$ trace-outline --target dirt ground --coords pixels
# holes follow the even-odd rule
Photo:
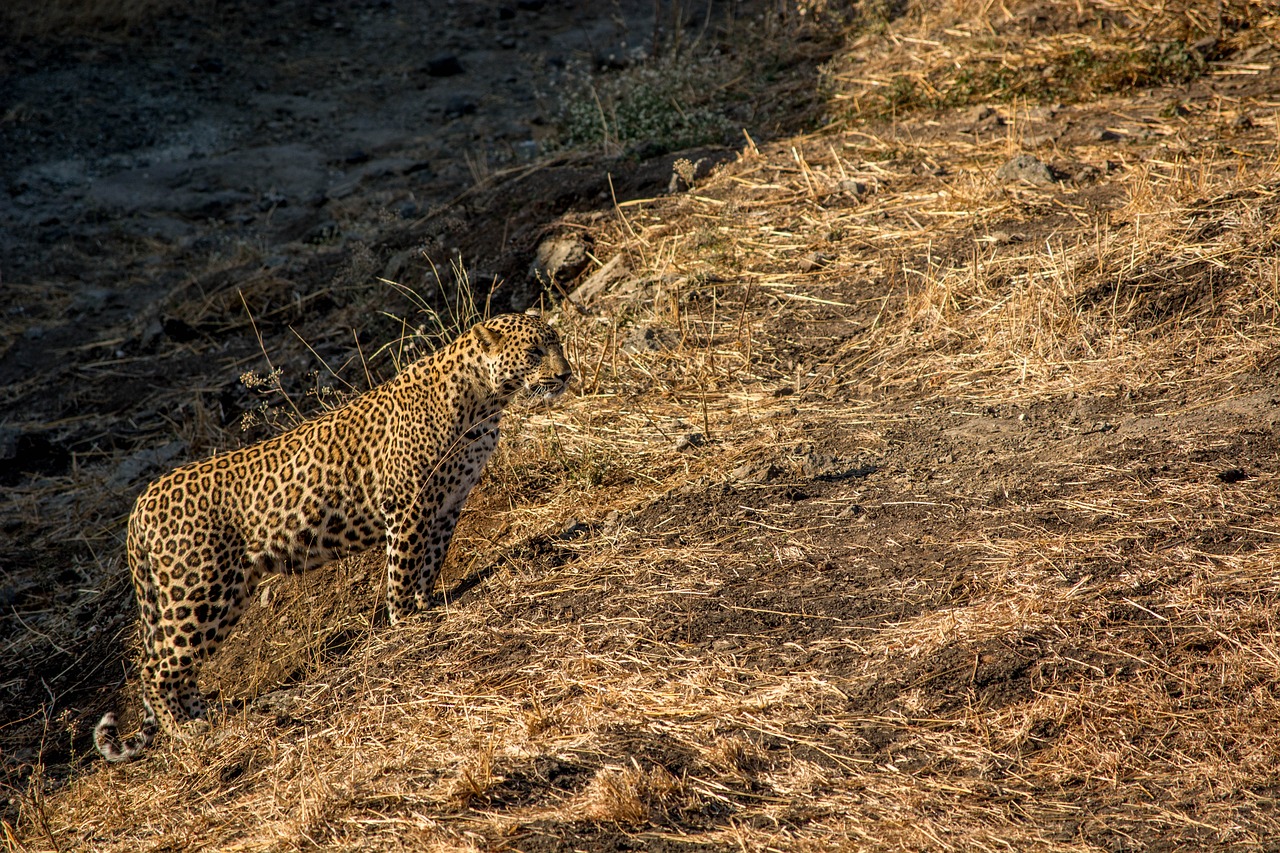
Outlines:
[[[1280,829],[1276,617],[1280,195],[1277,15],[1257,4],[1225,4],[1215,22],[1176,3],[1154,17],[1137,8],[1021,3],[988,15],[964,5],[909,4],[902,9],[711,5],[522,3],[386,4],[222,6],[148,16],[113,34],[3,47],[2,350],[0,620],[4,829],[17,849],[986,849],[1272,849]],[[120,546],[130,498],[171,464],[251,439],[391,372],[419,344],[411,334],[457,304],[459,269],[493,310],[547,304],[575,363],[575,394],[555,411],[513,411],[500,450],[462,519],[434,613],[409,626],[386,626],[376,554],[272,581],[203,677],[226,722],[201,743],[159,744],[140,763],[108,768],[91,753],[90,729],[106,709],[136,721],[132,599]],[[638,72],[680,32],[690,53],[738,69],[716,91],[733,132],[689,151],[626,143],[558,149],[555,93],[580,66],[602,81]],[[529,268],[551,242],[581,257],[540,283]]]

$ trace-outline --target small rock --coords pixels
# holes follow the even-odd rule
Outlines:
[[[144,351],[149,351],[152,345],[164,334],[163,325],[159,318],[153,318],[146,323],[139,337],[139,346]]]
[[[443,110],[443,114],[446,119],[451,119],[473,114],[478,110],[478,104],[474,99],[462,95],[458,95],[450,98],[445,104]]]
[[[590,261],[587,243],[577,234],[565,234],[547,238],[540,243],[536,251],[534,260],[530,267],[530,276],[542,283],[571,280],[584,270]]]
[[[257,210],[264,212],[270,211],[280,207],[284,207],[288,205],[288,198],[285,194],[275,191],[270,191],[261,195],[256,204]]]
[[[541,153],[542,147],[537,140],[530,139],[518,142],[513,146],[516,159],[520,162],[530,162],[536,159]]]
[[[771,463],[763,463],[763,464],[747,462],[737,467],[730,472],[729,476],[731,480],[744,483],[761,484],[769,482],[777,476],[779,470]]]
[[[1047,146],[1057,141],[1059,134],[1052,132],[1047,132],[1040,134],[1025,136],[1022,141],[1024,147],[1035,149]]]
[[[588,532],[589,527],[575,518],[571,518],[563,526],[559,537],[566,540],[578,538]]]
[[[1239,482],[1251,478],[1252,475],[1240,468],[1232,468],[1219,472],[1217,475],[1218,479],[1225,483],[1229,484]]]
[[[1007,182],[1023,181],[1037,185],[1048,185],[1054,182],[1052,173],[1047,165],[1033,156],[1026,154],[1021,154],[1010,159],[998,169],[995,176],[998,181]]]
[[[1075,171],[1072,177],[1073,181],[1080,184],[1093,183],[1100,179],[1101,175],[1101,170],[1097,167],[1090,164],[1085,164]]]
[[[1120,133],[1111,129],[1103,128],[1098,131],[1098,138],[1100,141],[1111,142],[1123,140],[1124,136]]]
[[[853,198],[857,199],[862,197],[868,193],[868,188],[865,183],[851,179],[840,180],[837,186],[840,192]]]
[[[818,452],[809,452],[800,458],[800,472],[804,476],[817,481],[837,481],[854,478],[864,478],[878,471],[876,464],[860,464],[856,461]]]
[[[430,77],[448,77],[462,74],[466,72],[457,56],[453,55],[442,55],[428,60],[423,69]]]
[[[140,479],[153,471],[165,468],[188,447],[182,441],[173,441],[156,448],[146,448],[133,453],[119,464],[108,480],[108,486],[113,489],[121,489]]]
[[[971,132],[994,130],[1004,126],[1006,122],[1002,116],[994,109],[989,106],[983,105],[974,108],[966,118],[965,129]]]
[[[813,272],[824,268],[830,265],[835,258],[831,255],[821,252],[814,252],[802,259],[799,266],[801,272]]]
[[[659,327],[643,326],[634,326],[629,332],[621,348],[626,352],[633,353],[648,351],[660,351],[674,347],[678,340],[674,332]]]
[[[705,437],[700,433],[695,432],[682,435],[675,443],[675,448],[677,452],[682,452],[705,445]]]

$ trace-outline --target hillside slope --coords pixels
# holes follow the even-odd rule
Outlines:
[[[185,358],[222,357],[200,401],[156,415],[196,455],[226,435],[201,420],[245,369],[284,368],[276,382],[302,400],[306,351],[250,361],[259,334],[303,337],[339,362],[339,341],[376,310],[397,316],[356,337],[362,353],[427,319],[411,303],[379,309],[389,280],[424,292],[431,259],[415,248],[444,219],[468,267],[522,264],[548,234],[589,253],[545,294],[579,377],[573,395],[555,409],[517,412],[460,526],[435,612],[390,629],[378,609],[376,554],[293,578],[273,578],[234,638],[205,672],[225,720],[209,737],[112,768],[84,754],[88,727],[106,707],[128,706],[129,602],[116,547],[122,501],[90,524],[107,530],[56,636],[77,668],[78,706],[48,713],[47,736],[14,717],[23,750],[5,826],[17,848],[132,849],[1269,849],[1277,836],[1280,19],[1264,4],[1224,3],[1216,19],[1194,5],[910,4],[900,13],[836,20],[820,3],[761,27],[776,51],[769,62],[705,88],[739,111],[746,100],[794,101],[799,117],[697,152],[646,160],[644,147],[606,133],[600,145],[490,176],[436,213],[346,245],[326,290],[299,288],[253,260],[204,277],[178,303],[195,337]],[[78,468],[22,485],[8,517],[30,554],[80,528],[118,467]],[[17,660],[50,626],[9,634]],[[271,308],[235,322],[240,293]],[[638,86],[646,67],[596,72]]]

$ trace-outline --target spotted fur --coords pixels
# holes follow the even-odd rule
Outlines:
[[[142,635],[141,680],[145,714],[139,733],[122,742],[114,714],[105,714],[94,731],[95,746],[109,762],[138,756],[159,730],[176,739],[208,729],[205,702],[197,686],[197,670],[232,630],[260,579],[271,572],[300,570],[386,542],[387,604],[392,625],[426,607],[463,505],[498,441],[501,411],[521,389],[550,401],[563,392],[572,375],[555,332],[534,315],[502,315],[478,324],[447,347],[410,365],[400,375],[340,408],[264,442],[180,467],[151,484],[138,499],[128,523],[127,553],[139,606]]]

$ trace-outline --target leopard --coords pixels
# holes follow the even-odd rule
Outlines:
[[[151,483],[138,497],[127,522],[125,550],[138,606],[142,649],[138,668],[144,711],[138,732],[122,740],[115,713],[105,713],[93,731],[95,747],[108,762],[128,761],[142,754],[158,733],[181,742],[210,730],[207,705],[196,681],[200,669],[234,628],[261,579],[273,573],[295,573],[384,544],[386,557],[386,610],[393,627],[426,609],[464,505],[498,443],[502,413],[517,397],[546,405],[563,395],[573,377],[557,332],[536,312],[498,315],[474,324],[449,344],[410,363],[393,378],[340,406],[268,439],[178,467]]]

